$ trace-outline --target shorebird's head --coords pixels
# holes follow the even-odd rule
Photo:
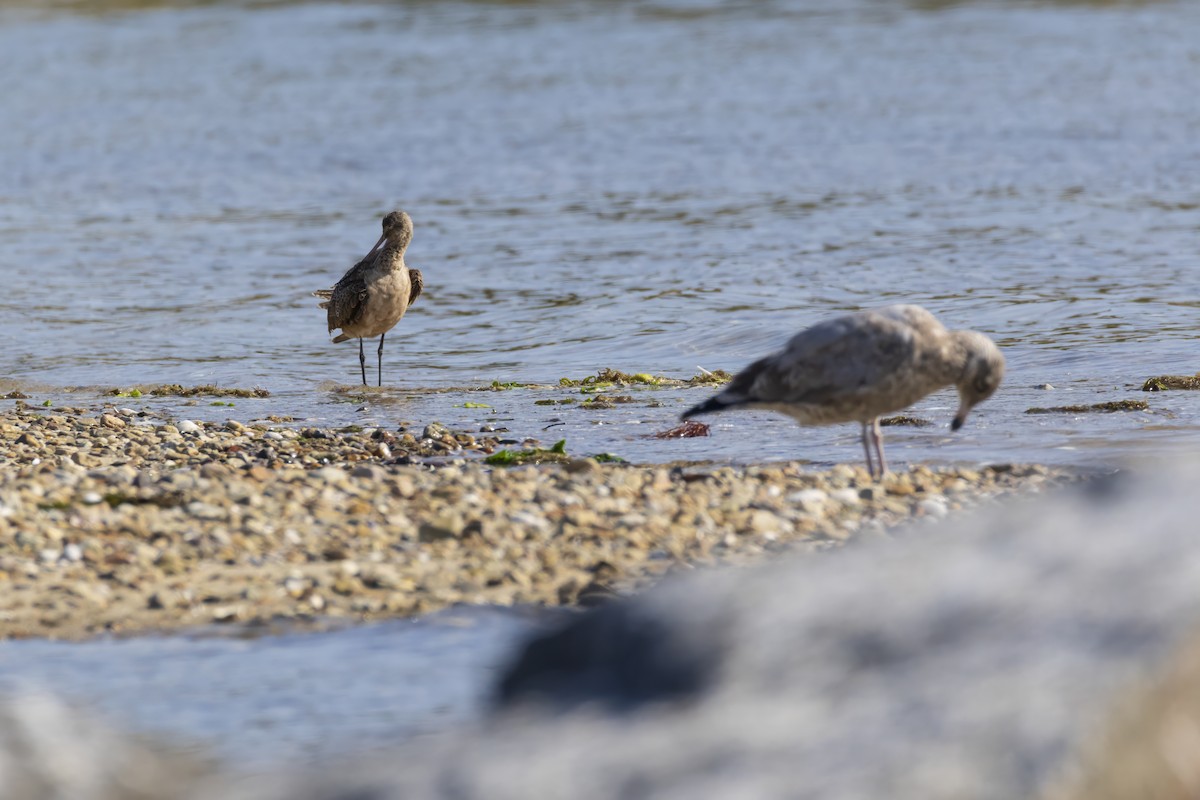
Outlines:
[[[988,337],[973,331],[955,331],[953,335],[964,356],[964,368],[956,384],[961,402],[951,424],[951,429],[956,431],[962,427],[968,414],[974,406],[992,396],[1002,381],[1005,370],[1005,359],[997,347]]]
[[[411,218],[406,212],[398,210],[385,215],[382,222],[383,236],[389,243],[402,249],[406,248],[411,241],[413,233],[413,224]]]
[[[370,258],[386,242],[402,251],[406,249],[412,238],[413,228],[411,217],[404,211],[396,210],[385,215],[382,220],[382,235],[365,258]]]

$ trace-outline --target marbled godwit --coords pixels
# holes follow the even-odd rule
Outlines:
[[[959,430],[971,409],[994,393],[1004,376],[1005,360],[991,339],[974,331],[949,331],[926,310],[914,305],[898,305],[846,315],[822,322],[797,334],[780,350],[744,368],[722,392],[683,413],[682,418],[733,408],[762,408],[781,412],[808,426],[857,421],[862,425],[862,442],[869,472],[874,477],[886,472],[879,416],[902,409],[943,387],[955,385],[961,400],[950,429]],[[878,463],[872,461],[872,444]]]
[[[394,210],[383,217],[381,237],[368,254],[343,275],[333,288],[314,292],[314,296],[326,299],[319,307],[327,309],[328,331],[341,328],[341,332],[331,341],[338,343],[358,337],[360,345],[360,366],[363,384],[367,385],[363,338],[380,337],[378,352],[378,385],[382,386],[382,358],[385,333],[395,326],[422,291],[423,279],[420,270],[407,268],[404,261],[404,254],[412,238],[413,225],[408,213]]]

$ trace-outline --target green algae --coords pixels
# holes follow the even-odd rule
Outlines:
[[[1178,376],[1166,375],[1148,378],[1141,387],[1142,392],[1151,392],[1171,390],[1200,390],[1200,373],[1194,376]]]
[[[563,464],[577,460],[566,453],[566,439],[557,441],[552,447],[547,449],[539,448],[530,448],[522,450],[500,450],[484,458],[484,463],[495,466],[518,466],[530,464]],[[627,463],[623,458],[611,453],[599,453],[587,457],[599,463]]]
[[[684,381],[684,384],[690,386],[719,386],[731,382],[734,376],[730,373],[724,370],[707,371],[702,369],[700,373]]]
[[[527,464],[554,463],[564,463],[570,460],[565,450],[566,439],[557,441],[550,449],[536,448],[530,448],[522,450],[514,450],[502,449],[486,457],[484,463],[497,466],[517,466]]]
[[[490,405],[483,403],[467,401],[454,407],[470,409],[492,409]]]
[[[596,409],[607,409],[612,408],[619,404],[627,404],[636,402],[635,398],[629,395],[615,395],[597,394],[584,400],[579,407],[583,409],[595,410]]]
[[[579,388],[581,392],[590,392],[603,391],[615,387],[638,386],[654,388],[693,386],[716,386],[729,382],[732,378],[731,374],[723,370],[711,371],[703,370],[698,374],[685,380],[642,372],[632,374],[610,368],[603,368],[594,375],[578,379],[564,377],[559,379],[559,386],[566,388]]]
[[[107,396],[122,397],[140,397],[146,394],[158,397],[170,396],[185,397],[207,396],[211,397],[264,398],[271,396],[269,391],[258,387],[251,389],[218,387],[214,385],[204,385],[189,387],[185,387],[179,384],[163,384],[145,389],[137,387],[124,391],[113,389],[107,392]]]
[[[1078,405],[1051,407],[1036,407],[1027,409],[1025,413],[1030,414],[1069,413],[1112,413],[1116,412],[1149,410],[1149,405],[1146,401],[1136,400],[1123,400],[1098,403],[1087,405]]]

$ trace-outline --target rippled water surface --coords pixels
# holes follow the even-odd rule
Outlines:
[[[923,303],[951,325],[989,332],[1009,357],[1008,382],[959,435],[945,429],[955,399],[939,393],[914,409],[940,426],[887,432],[892,462],[1015,461],[1094,463],[1200,445],[1200,392],[1136,393],[1147,376],[1200,370],[1196,324],[1200,306],[1200,3],[834,0],[582,2],[0,2],[0,272],[0,383],[57,403],[100,397],[105,388],[165,382],[267,387],[274,396],[218,408],[176,400],[121,400],[163,415],[254,418],[280,413],[323,424],[486,423],[640,461],[806,459],[820,465],[860,457],[853,425],[805,431],[766,413],[719,418],[712,438],[663,443],[649,438],[707,390],[632,390],[636,402],[604,412],[535,404],[573,394],[554,387],[466,394],[495,380],[548,384],[609,368],[687,377],[702,368],[736,370],[804,326],[845,310],[899,301]],[[0,676],[85,698],[122,726],[208,743],[235,760],[294,758],[366,749],[472,718],[503,654],[529,622],[499,615],[462,629],[439,621],[255,641],[159,639],[75,645],[0,643]],[[328,286],[375,241],[382,211],[406,207],[418,225],[408,261],[425,272],[426,293],[387,341],[386,387],[356,398],[336,391],[359,380],[353,344],[329,345],[311,290]],[[1096,416],[1026,416],[1026,408],[1135,398],[1149,400],[1152,411]]]
[[[163,637],[71,643],[36,641],[0,642],[0,691],[28,691],[32,686],[80,704],[121,729],[167,738],[178,746],[193,747],[243,766],[341,756],[388,747],[481,718],[501,669],[512,656],[514,647],[546,619],[503,609],[463,608],[443,612],[422,620],[393,622],[322,634],[297,634],[247,639],[223,637]]]
[[[896,456],[911,460],[1091,460],[1200,442],[1200,394],[1148,395],[1154,412],[1083,418],[1027,418],[1024,408],[1126,398],[1150,374],[1196,372],[1200,278],[1200,3],[803,1],[650,2],[142,3],[0,3],[0,69],[9,79],[0,111],[1,374],[52,398],[63,386],[108,387],[161,382],[268,387],[275,397],[245,413],[290,413],[314,422],[489,421],[541,435],[642,460],[808,458],[822,464],[856,455],[854,430],[795,431],[788,420],[750,415],[721,419],[713,439],[664,445],[639,436],[664,427],[701,392],[664,392],[606,414],[533,405],[552,390],[496,394],[491,410],[456,410],[467,396],[415,390],[587,376],[602,367],[687,377],[699,367],[736,369],[810,323],[844,310],[898,301],[923,303],[953,326],[974,327],[997,337],[1011,362],[1007,385],[950,449],[944,427],[888,435]],[[359,380],[354,344],[330,345],[310,291],[330,284],[374,243],[382,210],[406,207],[418,226],[408,261],[425,272],[427,292],[387,341],[384,390],[363,403],[343,403],[331,387]],[[953,398],[940,394],[917,410],[944,423]]]

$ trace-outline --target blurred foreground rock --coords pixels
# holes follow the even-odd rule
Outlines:
[[[879,542],[764,567],[699,575],[588,613],[564,630],[531,644],[502,682],[496,715],[485,726],[406,746],[385,760],[246,779],[217,775],[204,787],[181,771],[177,781],[154,779],[159,795],[69,791],[66,774],[38,762],[59,756],[53,748],[21,745],[39,725],[36,713],[0,716],[0,782],[33,789],[5,797],[386,798],[522,798],[710,797],[869,798],[1184,798],[1200,791],[1200,509],[1200,470],[1194,467],[1146,477],[1107,479],[1055,497],[954,519]],[[139,750],[137,759],[113,760],[105,754],[124,745],[97,737],[93,753],[78,733],[60,731],[74,758],[128,772],[133,786],[146,786],[145,776],[176,768]],[[91,770],[88,780],[108,781],[105,770]]]

